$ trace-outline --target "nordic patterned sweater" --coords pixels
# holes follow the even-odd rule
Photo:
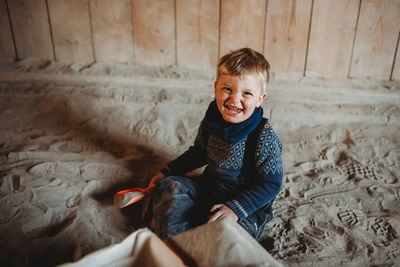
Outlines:
[[[213,180],[215,185],[221,190],[225,191],[230,190],[235,193],[233,198],[224,203],[233,210],[240,220],[242,220],[267,204],[276,197],[280,190],[282,182],[283,170],[281,157],[282,145],[278,137],[267,120],[263,120],[264,125],[255,138],[256,149],[251,162],[255,166],[243,166],[243,162],[250,162],[244,160],[245,150],[248,136],[232,144],[208,132],[203,119],[198,131],[194,144],[185,152],[180,156],[168,164],[168,166],[161,171],[167,176],[172,175],[182,175],[197,168],[207,165],[202,176],[206,179]],[[246,175],[247,172],[242,172],[242,167],[248,167],[254,170],[251,175]]]

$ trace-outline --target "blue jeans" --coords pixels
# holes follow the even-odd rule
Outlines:
[[[201,177],[190,178],[182,176],[170,176],[157,181],[153,194],[153,214],[155,222],[155,230],[159,237],[163,240],[175,235],[186,231],[207,222],[210,215],[210,210],[213,205],[222,203],[232,197],[225,193],[217,192],[213,192],[212,188],[208,188],[202,181]],[[267,222],[272,219],[272,201],[264,207],[258,210],[244,219],[238,222],[246,231],[256,239],[258,239],[262,233]]]

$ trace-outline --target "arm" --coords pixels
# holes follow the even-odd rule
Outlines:
[[[240,194],[235,198],[225,203],[237,215],[240,220],[246,217],[265,205],[276,197],[280,190],[282,183],[282,178],[283,174],[281,154],[282,146],[277,136],[275,134],[274,137],[271,141],[266,143],[266,150],[258,157],[257,162],[258,176],[256,182],[248,189]]]
[[[177,158],[172,161],[155,176],[152,180],[158,180],[166,176],[175,175],[182,175],[197,168],[204,166],[207,162],[207,156],[206,147],[208,136],[204,120],[203,120],[200,125],[198,132],[193,145],[185,152]]]

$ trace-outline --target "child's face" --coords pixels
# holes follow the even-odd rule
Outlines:
[[[259,107],[266,96],[262,89],[260,81],[256,74],[250,74],[248,75],[239,76],[223,75],[219,76],[218,81],[215,82],[215,97],[218,108],[225,121],[232,123],[239,123],[244,121],[252,115],[256,107]]]

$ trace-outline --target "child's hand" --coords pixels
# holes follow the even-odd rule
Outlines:
[[[150,181],[149,186],[156,183],[157,181],[165,177],[163,173],[160,172],[158,173],[154,176],[152,178]]]
[[[236,223],[238,220],[238,219],[237,215],[233,212],[231,208],[230,208],[224,204],[215,204],[210,211],[212,213],[214,213],[207,222],[212,222],[218,220],[216,219],[221,219],[227,217],[231,217]]]

